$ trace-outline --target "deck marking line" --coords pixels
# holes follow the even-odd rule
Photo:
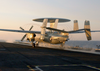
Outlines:
[[[56,66],[54,67],[58,66],[56,67],[61,66],[84,66],[81,64],[66,64],[64,65],[37,65],[38,67],[45,67]],[[35,65],[35,66],[36,66],[36,65]]]
[[[37,65],[36,68],[41,71],[42,71],[44,70],[40,69]]]
[[[31,70],[36,71],[28,65],[26,66]]]
[[[44,71],[39,68],[40,67],[48,67],[53,66],[55,67],[58,66],[56,67],[61,66],[83,66],[97,70],[100,70],[100,68],[95,67],[90,65],[82,64],[67,64],[63,65],[40,65],[34,66],[41,71]]]
[[[82,65],[85,66],[96,70],[100,70],[100,68],[95,67],[90,65]]]

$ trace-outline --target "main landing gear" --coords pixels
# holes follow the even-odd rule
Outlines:
[[[65,42],[64,42],[62,43],[61,44],[61,49],[62,49],[66,48],[64,46]]]
[[[35,47],[35,43],[32,42],[32,47]]]
[[[35,47],[39,45],[39,42],[33,41],[35,42],[30,42],[32,43],[32,47]]]

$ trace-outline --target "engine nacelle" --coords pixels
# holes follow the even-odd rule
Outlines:
[[[53,35],[50,39],[50,43],[55,44],[63,43],[64,42],[68,40],[68,38],[67,37],[63,38],[65,37],[58,37],[60,36],[55,37],[55,35],[53,38]]]
[[[34,41],[36,36],[34,33],[27,33],[27,40],[30,41]]]

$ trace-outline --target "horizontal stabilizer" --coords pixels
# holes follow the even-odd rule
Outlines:
[[[80,29],[75,31],[71,30],[73,31],[66,31],[58,29],[47,27],[46,28],[46,29],[51,30],[52,30],[65,33],[73,33],[84,30],[85,29]]]

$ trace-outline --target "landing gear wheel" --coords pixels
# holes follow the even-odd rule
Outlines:
[[[35,45],[38,46],[39,44],[39,42],[36,42]]]
[[[35,47],[35,43],[32,42],[32,47]]]
[[[65,42],[64,42],[62,43],[61,44],[61,49],[62,49],[66,48],[64,46]]]

